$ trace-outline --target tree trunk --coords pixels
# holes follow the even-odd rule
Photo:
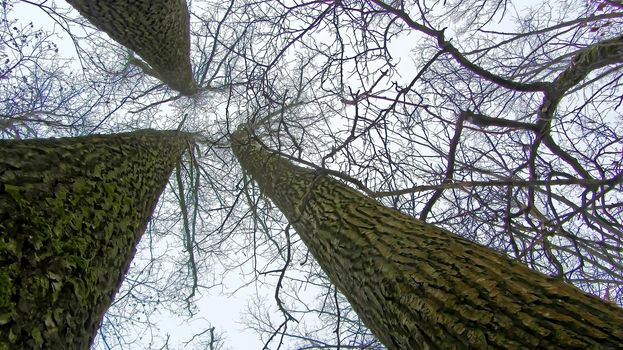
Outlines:
[[[173,168],[190,140],[184,134],[174,131],[146,130],[116,135],[98,135],[73,138],[0,141],[0,349],[88,349],[97,331],[101,318],[110,304],[134,255],[136,245],[146,226],[152,212]]]
[[[241,129],[231,137],[233,150],[241,165],[257,182],[261,190],[285,215],[331,280],[347,298],[363,321],[389,349],[463,349],[467,348],[514,349],[568,348],[585,349],[623,348],[623,309],[585,293],[574,287],[550,278],[502,256],[493,250],[466,240],[447,231],[391,209],[327,176],[295,165],[265,148],[245,130]]]
[[[139,55],[151,66],[152,74],[173,89],[178,91],[185,95],[193,95],[199,90],[193,77],[190,59],[190,45],[189,12],[185,0],[165,0],[143,1],[113,0],[104,1],[84,0],[66,0],[96,27],[106,33],[113,39]]]

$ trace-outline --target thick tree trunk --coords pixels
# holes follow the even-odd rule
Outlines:
[[[165,0],[143,1],[115,0],[100,1],[90,0],[66,0],[95,26],[109,35],[114,40],[140,55],[153,69],[151,73],[173,89],[178,91],[185,95],[193,95],[199,90],[193,77],[190,59],[190,45],[189,12],[185,0]]]
[[[178,162],[189,140],[184,134],[174,131],[147,130],[115,135],[98,135],[64,139],[0,140],[0,349],[88,349],[103,316],[120,284],[134,254],[136,244],[144,231],[149,218],[174,166]]]
[[[241,165],[257,182],[262,192],[279,207],[332,281],[348,299],[362,320],[389,349],[523,349],[560,348],[588,349],[623,348],[623,309],[586,294],[572,286],[547,277],[482,246],[387,207],[325,175],[297,166],[266,149],[244,130],[238,130],[231,138],[233,150]]]

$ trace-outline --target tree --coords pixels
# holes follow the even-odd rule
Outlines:
[[[620,6],[611,2],[583,4],[574,1],[538,3],[526,9],[511,1],[471,1],[435,3],[364,1],[342,1],[290,8],[284,1],[281,11],[306,23],[292,23],[289,33],[304,27],[309,38],[315,35],[323,40],[307,40],[304,46],[317,55],[310,54],[311,67],[318,80],[301,78],[309,89],[301,96],[314,102],[279,114],[268,122],[262,115],[248,119],[264,127],[263,141],[300,164],[333,174],[388,206],[443,227],[485,245],[550,276],[573,283],[592,294],[621,304],[621,201],[620,56]],[[502,30],[496,23],[516,15],[520,18]],[[283,104],[297,99],[292,87],[280,89],[289,93]],[[608,58],[597,53],[610,48],[614,54]],[[304,257],[287,265],[293,271]],[[583,169],[591,175],[588,179],[581,176]],[[293,306],[285,309],[294,316]],[[271,208],[258,199],[259,206]]]
[[[68,2],[99,29],[105,32],[118,42],[137,53],[145,60],[146,64],[131,56],[128,61],[142,68],[144,72],[151,75],[185,95],[192,95],[198,92],[197,85],[193,77],[190,56],[189,14],[185,0],[136,2],[132,1],[120,1],[96,2],[85,0],[69,0]]]
[[[261,190],[285,215],[334,284],[344,293],[359,315],[389,349],[439,348],[444,349],[469,348],[620,348],[623,344],[623,310],[560,281],[529,269],[488,248],[473,243],[438,227],[400,213],[340,183],[325,173],[296,166],[278,153],[266,148],[244,125],[232,135],[232,147],[241,165],[257,182]]]
[[[50,1],[21,1],[17,4],[36,4],[71,32],[81,66],[73,67],[74,79],[60,79],[74,86],[63,95],[56,94],[39,68],[12,77],[2,118],[26,130],[43,130],[49,134],[115,132],[147,127],[188,130],[201,133],[200,152],[192,167],[182,167],[180,174],[189,175],[180,187],[177,178],[170,180],[182,193],[165,193],[146,234],[146,242],[114,306],[106,316],[97,348],[165,348],[170,345],[167,332],[155,331],[151,310],[169,309],[189,317],[197,313],[194,302],[228,275],[244,279],[240,284],[272,288],[267,298],[254,298],[247,319],[267,348],[381,348],[328,279],[282,214],[242,172],[226,141],[239,123],[259,125],[263,142],[298,164],[332,174],[385,205],[486,246],[551,277],[567,281],[596,296],[623,305],[623,225],[621,87],[620,37],[623,19],[620,2],[604,0],[516,1],[511,0],[385,1],[368,0],[310,1],[190,1],[191,59],[202,91],[191,98],[175,96],[130,64],[126,50],[63,11],[49,12]],[[25,67],[61,59],[46,52]],[[6,128],[5,137],[31,137],[38,133],[21,134]],[[68,95],[58,110],[51,102]],[[19,43],[21,34],[5,35]],[[183,198],[189,208],[177,210]],[[198,315],[216,319],[209,311]],[[62,78],[73,72],[54,73]],[[11,102],[20,101],[18,111]]]
[[[57,139],[2,140],[0,150],[0,321],[0,349],[20,349],[61,348],[86,349],[92,342],[105,312],[122,281],[152,212],[173,168],[180,160],[182,153],[189,145],[190,139],[186,134],[175,131],[144,130],[130,133]]]

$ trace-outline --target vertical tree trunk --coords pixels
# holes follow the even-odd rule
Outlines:
[[[192,75],[192,69],[190,59],[190,45],[189,12],[185,0],[165,0],[143,1],[115,0],[100,1],[90,0],[66,0],[95,26],[109,35],[114,40],[140,55],[151,67],[156,74],[151,73],[169,86],[185,95],[194,95],[198,90],[197,85]]]
[[[362,320],[389,349],[460,349],[465,348],[518,349],[565,348],[584,349],[623,348],[623,310],[614,305],[588,295],[573,286],[559,282],[510,260],[487,248],[464,239],[449,232],[391,209],[327,176],[295,165],[263,147],[245,130],[240,129],[231,138],[233,150],[244,170],[251,174],[264,194],[279,207],[332,281],[348,299]]]
[[[189,140],[184,134],[174,131],[145,130],[131,133],[58,139],[0,140],[0,349],[88,349],[103,316],[120,284],[134,254],[136,244],[144,231],[149,218],[174,166],[178,162]]]

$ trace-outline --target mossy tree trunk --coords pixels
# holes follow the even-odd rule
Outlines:
[[[144,231],[151,214],[174,166],[179,160],[190,139],[180,132],[146,130],[131,133],[56,139],[0,140],[0,349],[88,349],[96,333],[101,319],[120,284],[134,254],[136,244]]]
[[[447,231],[391,209],[327,176],[295,165],[265,148],[252,137],[248,131],[241,129],[232,136],[232,147],[243,168],[255,179],[263,193],[279,207],[332,281],[347,298],[363,321],[389,349],[539,349],[543,348],[588,349],[623,348],[623,310],[614,305],[588,295],[573,286],[557,281],[510,260],[487,248],[466,240]]]
[[[103,31],[120,44],[140,55],[150,67],[141,66],[145,72],[159,79],[173,89],[178,91],[185,95],[193,95],[199,90],[193,77],[190,56],[190,28],[189,11],[185,0],[165,0],[143,1],[115,0],[100,1],[90,0],[66,0],[97,28]]]

